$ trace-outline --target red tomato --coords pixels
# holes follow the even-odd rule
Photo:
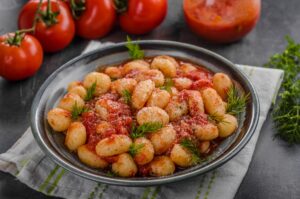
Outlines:
[[[59,12],[59,13],[55,18],[57,22],[47,25],[47,23],[51,23],[50,20],[45,17],[40,16],[41,20],[38,21],[36,25],[35,32],[32,34],[40,41],[45,52],[55,52],[61,50],[70,44],[75,34],[75,25],[68,7],[65,3],[59,0],[50,0],[51,4],[51,9],[52,13]],[[35,12],[36,12],[39,2],[39,0],[31,0],[23,7],[19,16],[18,23],[19,29],[24,29],[31,28],[33,24]],[[41,11],[45,12],[47,8],[47,1],[43,0],[41,7]]]
[[[4,35],[0,36],[0,76],[1,76],[8,80],[21,80],[31,76],[36,73],[36,72],[40,67],[42,63],[43,57],[43,51],[39,41],[30,35],[25,35],[18,45],[14,45],[7,42],[9,37],[14,37],[15,33],[11,33]]]
[[[79,18],[75,20],[76,28],[76,34],[84,38],[90,39],[94,39],[99,38],[104,36],[108,33],[110,32],[114,25],[116,20],[116,12],[114,6],[113,0],[85,0],[85,10],[80,14]]]
[[[185,17],[187,23],[194,32],[200,36],[208,40],[219,43],[225,43],[232,42],[238,40],[244,36],[251,31],[256,24],[260,16],[261,2],[260,0],[192,0],[184,0],[183,6]]]
[[[149,32],[159,25],[162,22],[166,15],[167,11],[167,0],[130,0],[129,2],[128,0],[127,10],[125,13],[121,14],[120,19],[120,25],[122,29],[128,33],[133,34],[144,34]]]

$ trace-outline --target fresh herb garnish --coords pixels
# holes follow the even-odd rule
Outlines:
[[[129,52],[130,57],[133,59],[140,59],[144,58],[144,51],[139,48],[141,47],[137,44],[134,44],[129,36],[127,36],[127,42],[126,46]]]
[[[144,144],[131,144],[129,148],[129,154],[133,157],[139,153],[140,151],[144,146]]]
[[[88,101],[92,99],[96,91],[96,87],[97,83],[95,81],[87,90],[87,94],[84,99],[86,101]]]
[[[127,90],[123,90],[122,92],[122,96],[126,104],[130,104],[131,102],[131,93]]]
[[[300,69],[300,44],[295,43],[295,42],[291,37],[286,37],[288,44],[285,50],[280,54],[276,54],[271,57],[269,62],[264,66],[274,68],[281,69],[285,70],[283,82],[281,88],[280,99],[277,105],[273,111],[273,117],[276,129],[278,131],[276,135],[291,144],[300,143],[300,75],[299,77]]]
[[[170,78],[166,78],[164,85],[160,87],[161,90],[165,90],[169,92],[170,93],[173,91],[171,89],[174,85],[174,83],[172,79]]]
[[[187,149],[190,153],[191,151],[192,157],[192,163],[193,165],[198,164],[201,162],[200,154],[198,150],[197,145],[191,140],[186,138],[180,141],[180,145]]]
[[[235,86],[231,86],[228,91],[227,94],[228,98],[227,99],[227,104],[226,111],[228,114],[237,115],[245,111],[246,105],[246,103],[249,97],[249,94],[246,95],[242,94],[240,95],[237,88]]]
[[[142,137],[146,135],[148,133],[154,132],[157,131],[163,127],[162,123],[158,122],[148,122],[150,123],[145,123],[137,127],[135,123],[133,123],[132,128],[131,137],[135,139],[136,138]]]
[[[81,114],[88,111],[88,108],[84,107],[78,107],[77,103],[76,101],[72,108],[71,115],[71,116],[73,120],[77,120]]]

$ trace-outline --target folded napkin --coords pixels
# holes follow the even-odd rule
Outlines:
[[[259,121],[256,131],[250,141],[240,153],[231,160],[219,168],[200,176],[171,184],[166,185],[141,188],[137,187],[125,187],[113,186],[88,180],[73,174],[56,164],[40,150],[32,135],[30,127],[22,136],[8,151],[0,155],[0,170],[9,173],[14,176],[23,183],[36,190],[48,195],[61,197],[78,199],[85,198],[106,198],[113,199],[118,198],[122,199],[128,198],[132,199],[136,198],[149,199],[161,198],[180,199],[220,198],[225,199],[233,199],[242,180],[246,173],[251,160],[260,131],[271,105],[273,98],[276,96],[282,80],[283,71],[279,70],[240,65],[236,66],[243,71],[250,79],[258,92],[260,102],[261,110]],[[91,42],[85,52],[108,45],[113,45],[110,43],[102,44],[99,42]]]

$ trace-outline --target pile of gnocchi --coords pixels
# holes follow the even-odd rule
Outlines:
[[[90,167],[102,170],[114,175],[121,177],[148,176],[165,176],[170,175],[177,171],[196,165],[213,151],[223,139],[234,133],[238,127],[237,117],[227,112],[228,100],[228,91],[233,85],[232,80],[225,73],[213,73],[198,65],[169,56],[164,55],[136,60],[130,60],[118,65],[102,67],[97,71],[87,74],[83,80],[72,82],[68,85],[67,93],[59,102],[57,107],[49,111],[47,115],[47,121],[53,130],[65,134],[65,146],[72,152],[76,153],[80,161]]]

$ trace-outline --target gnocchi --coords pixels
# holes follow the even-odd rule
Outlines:
[[[99,168],[103,169],[107,167],[110,164],[103,159],[94,152],[88,148],[88,145],[83,145],[79,147],[78,146],[77,152],[79,159],[85,164],[93,168]]]
[[[65,144],[71,152],[77,150],[77,148],[86,143],[86,137],[87,137],[86,133],[86,129],[84,125],[80,122],[74,122],[70,124],[67,131],[65,140]]]
[[[152,93],[147,102],[147,106],[155,106],[160,108],[164,108],[168,103],[169,102],[171,97],[170,93],[165,90],[163,90],[156,88]]]
[[[153,89],[154,91],[155,86],[154,82],[151,80],[146,80],[138,83],[134,89],[132,95],[132,106],[137,109],[141,109],[147,101],[152,93]]]
[[[106,157],[116,155],[123,153],[128,152],[129,148],[132,143],[132,141],[128,136],[124,135],[112,135],[111,137],[102,139],[103,140],[99,141],[95,148],[96,150],[97,155],[101,156],[102,157]]]
[[[168,123],[169,123],[169,117],[167,113],[162,109],[158,107],[144,107],[138,112],[136,118],[137,116],[137,121],[139,125],[141,125],[145,123],[158,122],[164,125]]]
[[[225,108],[231,104],[227,91],[236,83],[227,74],[221,73],[214,74],[196,64],[183,61],[165,55],[151,58],[129,61],[100,69],[96,72],[88,73],[82,81],[73,81],[68,85],[66,94],[58,101],[58,105],[47,113],[47,119],[49,126],[55,131],[64,133],[64,144],[69,151],[77,154],[80,161],[91,168],[111,171],[119,177],[150,176],[164,176],[173,174],[177,169],[185,169],[199,163],[201,159],[211,154],[222,140],[236,132],[239,126],[238,115],[231,115]]]
[[[105,93],[110,89],[111,81],[110,77],[107,75],[103,73],[95,72],[90,72],[84,79],[83,84],[86,89],[88,89],[92,87],[94,83],[95,85],[96,83],[96,87],[94,95],[97,96],[101,95],[101,94]]]

